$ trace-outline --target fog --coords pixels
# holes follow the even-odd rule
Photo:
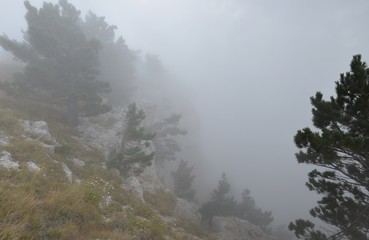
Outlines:
[[[168,0],[102,1],[70,0],[83,14],[90,10],[100,16],[105,16],[107,22],[118,26],[118,33],[122,35],[131,49],[158,54],[165,68],[177,82],[173,83],[190,102],[199,124],[200,147],[203,157],[203,176],[196,176],[207,188],[202,192],[210,192],[216,185],[222,171],[226,172],[236,195],[245,188],[249,188],[257,204],[264,209],[272,210],[276,223],[285,224],[295,219],[307,217],[309,209],[314,205],[317,197],[304,186],[310,166],[298,165],[293,153],[298,152],[293,142],[293,137],[297,130],[311,125],[311,109],[309,97],[320,91],[327,97],[334,93],[334,83],[342,72],[348,71],[351,58],[355,54],[361,53],[364,60],[369,61],[369,49],[366,45],[369,41],[369,34],[367,30],[369,2],[362,0],[353,2],[340,0],[321,1],[211,0]],[[0,1],[0,30],[11,38],[21,38],[20,29],[25,28],[23,1]],[[42,1],[29,1],[39,7]],[[1,51],[3,57],[8,55]]]

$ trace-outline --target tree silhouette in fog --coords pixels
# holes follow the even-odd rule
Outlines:
[[[365,240],[369,239],[369,70],[366,63],[362,61],[360,55],[356,55],[351,62],[351,71],[341,75],[336,84],[336,96],[331,98],[327,101],[323,99],[323,94],[318,92],[311,99],[313,119],[313,124],[317,130],[313,131],[309,128],[305,128],[297,132],[294,139],[297,147],[301,149],[296,155],[298,162],[313,165],[319,167],[309,172],[309,179],[306,184],[311,191],[315,191],[322,196],[317,206],[310,210],[310,214],[315,217],[332,226],[330,233],[315,229],[312,222],[300,219],[290,224],[289,228],[294,231],[297,237],[307,239],[346,239]]]

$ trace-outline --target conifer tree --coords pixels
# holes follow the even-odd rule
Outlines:
[[[221,179],[219,180],[217,188],[213,190],[210,201],[203,204],[200,209],[200,213],[202,216],[202,220],[204,223],[211,224],[211,221],[214,216],[234,216],[237,202],[235,201],[234,197],[230,195],[230,185],[228,181],[225,173],[223,172]]]
[[[300,238],[313,240],[342,239],[369,240],[369,234],[369,76],[369,70],[366,63],[362,61],[360,55],[356,55],[351,62],[351,71],[341,75],[339,81],[336,81],[336,96],[323,101],[323,94],[319,92],[311,98],[313,119],[313,123],[317,131],[306,128],[298,131],[294,139],[297,147],[301,149],[296,155],[298,162],[313,165],[317,167],[309,173],[309,179],[306,184],[310,190],[315,191],[322,196],[317,205],[309,212],[312,216],[318,218],[333,228],[328,232],[317,229],[312,222],[300,219],[289,225],[290,230],[294,231],[296,236]]]
[[[188,166],[188,161],[181,160],[176,171],[172,172],[172,176],[174,181],[174,191],[177,196],[188,200],[193,200],[196,190],[192,188],[192,184],[195,177],[196,176],[192,174],[193,166],[191,167]]]
[[[26,19],[28,27],[24,34],[24,42],[19,42],[15,40],[10,40],[6,35],[0,36],[0,45],[6,50],[11,52],[15,57],[24,62],[26,66],[22,74],[19,74],[15,81],[4,84],[1,87],[9,93],[18,97],[26,97],[36,100],[55,103],[66,106],[70,125],[74,126],[78,125],[78,116],[82,114],[85,115],[95,115],[110,110],[108,106],[104,105],[100,94],[107,93],[110,89],[108,84],[97,80],[99,71],[98,54],[101,47],[100,43],[95,39],[88,39],[81,28],[80,12],[66,0],[60,0],[58,4],[46,3],[39,9],[31,5],[30,1],[25,1],[26,12]]]
[[[267,231],[268,225],[273,221],[272,212],[270,211],[264,211],[256,206],[254,198],[250,195],[250,191],[247,189],[245,189],[242,194],[242,198],[241,202],[237,204],[236,211],[236,216],[239,218],[244,219],[249,221],[255,225],[260,227],[265,231]]]
[[[151,141],[155,135],[155,134],[147,131],[142,125],[143,120],[145,119],[145,115],[143,109],[138,109],[135,103],[132,103],[128,105],[123,128],[123,134],[121,147],[118,151],[112,152],[110,158],[109,162],[109,166],[118,169],[122,175],[127,176],[125,175],[133,174],[137,175],[141,173],[146,167],[151,165],[154,156],[154,152],[150,152],[145,151],[150,145]]]

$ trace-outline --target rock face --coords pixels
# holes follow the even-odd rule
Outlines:
[[[8,169],[13,169],[18,170],[20,166],[18,162],[16,162],[12,161],[12,158],[10,153],[6,151],[2,151],[1,153],[0,162],[0,166],[1,166]]]
[[[181,198],[177,198],[177,202],[174,211],[175,214],[185,219],[195,223],[200,224],[201,220],[201,217],[198,211],[199,210],[199,206],[197,204],[193,203]]]
[[[126,189],[136,197],[141,200],[144,201],[143,194],[143,189],[141,184],[137,178],[137,177],[132,176],[132,177],[127,178],[124,182],[121,187]]]
[[[48,124],[44,121],[36,121],[34,122],[26,120],[22,120],[20,121],[26,133],[28,138],[32,140],[37,140],[46,148],[52,153],[54,153],[55,146],[59,144],[57,142],[55,139],[50,133],[48,128]]]
[[[106,159],[111,151],[120,147],[122,139],[122,133],[124,114],[124,108],[119,108],[111,110],[113,111],[94,117],[92,121],[91,118],[82,118],[80,125],[78,129],[83,139],[87,144],[100,150],[104,152]]]
[[[254,225],[248,221],[239,219],[234,217],[214,217],[212,221],[214,230],[216,234],[217,240],[228,240],[226,239],[233,240],[275,240],[270,236],[269,236],[261,230],[261,228]]]

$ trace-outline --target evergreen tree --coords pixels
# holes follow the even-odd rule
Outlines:
[[[200,209],[200,213],[202,216],[202,221],[205,223],[210,224],[213,217],[216,216],[234,216],[235,214],[236,206],[237,202],[235,201],[234,197],[230,195],[230,184],[229,184],[225,173],[223,172],[221,179],[219,180],[217,188],[213,190],[211,196],[211,200],[202,205]]]
[[[109,166],[118,169],[122,175],[134,174],[139,175],[144,169],[144,168],[151,165],[154,156],[153,152],[149,153],[145,150],[150,146],[150,140],[156,135],[149,132],[142,126],[142,121],[146,118],[143,109],[138,109],[135,103],[128,104],[128,106],[124,123],[123,130],[123,135],[121,147],[118,152],[113,152],[110,157]]]
[[[97,79],[101,81],[106,80],[111,87],[112,90],[108,96],[107,96],[112,103],[116,105],[121,105],[128,102],[134,91],[135,69],[134,65],[137,58],[137,54],[129,49],[122,36],[116,37],[117,26],[113,25],[110,25],[106,22],[104,17],[100,17],[90,11],[86,16],[82,26],[83,30],[87,37],[98,40],[101,44],[102,48],[99,52],[100,73]]]
[[[360,55],[355,55],[351,63],[351,71],[341,75],[339,81],[336,82],[336,96],[327,101],[323,99],[322,93],[317,92],[315,97],[311,97],[313,122],[318,131],[314,131],[307,127],[298,131],[294,139],[298,148],[302,149],[296,156],[299,163],[311,164],[320,167],[309,172],[308,188],[322,195],[317,206],[310,211],[311,216],[318,218],[333,227],[332,233],[328,234],[314,228],[314,224],[309,221],[299,219],[289,225],[290,230],[294,230],[296,237],[315,240],[337,239],[369,240],[369,77],[369,71],[366,63],[362,61]]]
[[[236,211],[236,216],[241,219],[244,219],[249,221],[255,225],[260,227],[265,231],[269,230],[267,228],[269,224],[273,221],[272,212],[270,211],[264,211],[261,209],[256,207],[255,201],[251,195],[249,190],[247,189],[246,188],[242,194],[242,198],[241,202],[237,204]]]
[[[171,173],[174,181],[174,191],[177,196],[188,200],[193,200],[196,190],[192,188],[192,184],[195,177],[196,176],[192,174],[193,166],[191,167],[188,166],[188,161],[181,160],[176,171]]]
[[[69,118],[69,123],[73,126],[78,125],[78,117],[80,114],[89,115],[95,115],[99,113],[108,111],[109,107],[103,104],[100,94],[107,93],[110,89],[107,83],[97,80],[98,72],[98,55],[101,45],[97,40],[87,38],[81,27],[80,12],[66,0],[60,0],[58,4],[44,3],[42,8],[38,9],[29,3],[31,2],[25,1],[26,12],[26,20],[29,28],[24,32],[24,42],[19,42],[15,40],[10,40],[6,35],[0,36],[0,45],[6,50],[12,52],[15,57],[26,63],[26,66],[23,73],[18,75],[14,82],[2,84],[2,88],[9,93],[19,97],[26,97],[46,102],[58,103],[66,106]]]
[[[188,132],[178,127],[179,122],[182,116],[181,115],[173,114],[173,115],[155,124],[150,128],[157,133],[153,141],[156,151],[156,157],[157,163],[161,166],[159,167],[164,167],[165,162],[172,161],[176,160],[176,153],[180,152],[181,149],[177,141],[176,137],[187,134]]]

